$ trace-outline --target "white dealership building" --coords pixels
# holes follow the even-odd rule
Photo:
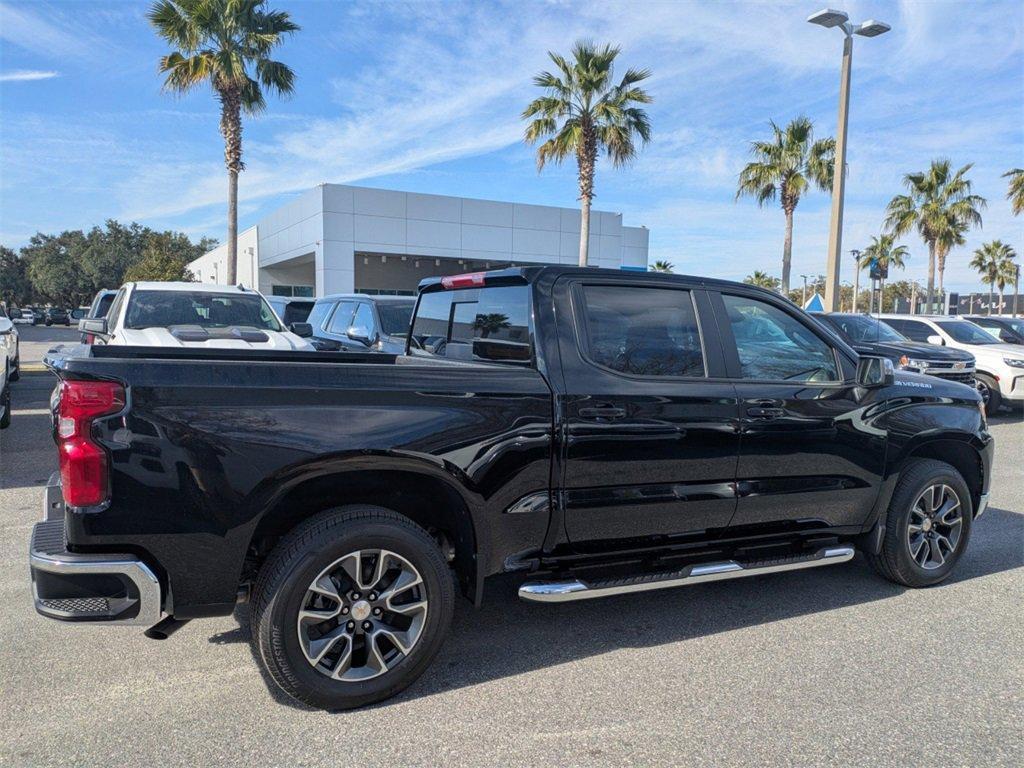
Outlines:
[[[273,212],[239,235],[237,281],[248,287],[258,287],[264,294],[311,296],[348,292],[378,294],[413,293],[423,277],[527,264],[574,264],[578,263],[580,216],[579,208],[562,208],[322,183]],[[622,214],[595,210],[591,213],[590,266],[645,271],[648,263],[648,229],[622,225]],[[221,282],[226,279],[226,245],[222,245],[188,265],[199,282]]]

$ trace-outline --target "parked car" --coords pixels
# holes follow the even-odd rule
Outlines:
[[[6,312],[0,306],[0,429],[6,429],[11,423],[11,382],[17,379],[18,369],[12,362],[11,348],[17,349],[17,337],[13,322],[6,316]]]
[[[14,324],[34,324],[35,320],[35,313],[29,308],[21,308],[12,310],[10,311],[10,318]]]
[[[8,360],[7,375],[10,381],[17,381],[20,377],[20,337],[17,329],[5,306],[0,303],[0,321],[5,321],[0,328],[0,352]]]
[[[26,308],[31,312],[33,325],[38,325],[44,323],[45,319],[45,310],[38,307],[33,306]]]
[[[274,349],[281,350],[314,350],[310,343],[284,328],[261,294],[243,287],[181,282],[139,282],[125,284],[117,293],[105,318],[82,319],[79,325],[81,332],[93,335],[95,344],[141,346]]]
[[[863,356],[776,293],[743,284],[679,276],[540,266],[432,279],[423,282],[403,355],[77,346],[49,354],[47,364],[60,378],[53,405],[61,468],[45,489],[46,518],[33,531],[30,555],[36,611],[62,621],[150,624],[149,636],[165,637],[190,618],[230,614],[240,593],[250,595],[250,621],[260,661],[284,692],[315,707],[352,708],[392,696],[417,678],[439,651],[453,616],[454,586],[479,605],[487,576],[522,571],[521,598],[556,603],[843,563],[860,549],[881,575],[906,587],[932,586],[950,575],[988,501],[993,448],[978,392],[967,385],[893,369],[890,360]]]
[[[966,316],[967,319],[989,332],[1005,344],[1024,345],[1024,319],[1015,317],[999,316]]]
[[[976,385],[985,402],[989,416],[996,414],[1002,404],[1013,405],[1024,405],[1024,351],[1018,346],[1002,343],[995,337],[966,319],[942,315],[882,315],[879,319],[913,340],[965,350],[974,355],[976,362]]]
[[[113,302],[114,298],[117,294],[117,290],[109,289],[101,289],[96,293],[90,306],[84,317],[79,319],[79,328],[81,328],[81,319],[95,319],[104,318]],[[93,334],[83,332],[81,341],[86,344],[90,344],[94,343],[95,339]]]
[[[813,313],[813,316],[837,334],[860,354],[880,356],[890,359],[897,368],[913,372],[926,374],[971,385],[975,384],[975,359],[971,353],[951,347],[940,347],[923,342],[911,341],[891,327],[871,315],[840,313]]]
[[[369,351],[399,354],[405,352],[406,340],[416,297],[394,296],[373,296],[358,294],[337,294],[318,299],[308,318],[312,330],[314,346],[320,349],[334,351]]]
[[[62,324],[70,327],[71,321],[70,314],[66,309],[55,307],[50,307],[45,310],[44,317],[45,326],[49,327],[55,324]]]
[[[309,298],[274,296],[264,296],[286,328],[295,323],[305,323],[315,303],[315,299]]]

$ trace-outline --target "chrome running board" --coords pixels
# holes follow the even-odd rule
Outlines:
[[[519,589],[519,597],[527,601],[551,603],[588,599],[644,591],[803,569],[846,562],[853,558],[856,550],[847,544],[821,549],[812,555],[774,559],[748,563],[742,563],[732,560],[688,566],[677,571],[614,579],[586,582],[573,578],[557,581],[531,582],[524,583]]]

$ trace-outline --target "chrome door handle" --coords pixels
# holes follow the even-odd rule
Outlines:
[[[626,410],[622,408],[610,406],[597,406],[582,408],[579,410],[579,414],[582,418],[586,418],[602,420],[612,420],[624,418],[626,415]]]

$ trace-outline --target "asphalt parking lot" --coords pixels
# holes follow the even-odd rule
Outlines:
[[[300,708],[279,696],[254,663],[244,606],[234,616],[192,622],[165,642],[145,640],[139,628],[66,626],[37,617],[31,604],[26,555],[30,528],[40,517],[40,486],[57,464],[45,407],[54,380],[47,374],[27,373],[14,387],[14,425],[0,434],[0,724],[0,766],[286,765],[309,766],[760,765],[1024,765],[1024,441],[1019,413],[992,422],[998,446],[991,507],[974,528],[969,549],[951,580],[933,589],[910,591],[879,579],[861,559],[829,568],[558,606],[529,605],[516,600],[514,578],[490,584],[482,611],[461,604],[448,643],[430,670],[400,697],[363,711],[332,714]],[[21,327],[23,361],[36,356],[67,330]]]

